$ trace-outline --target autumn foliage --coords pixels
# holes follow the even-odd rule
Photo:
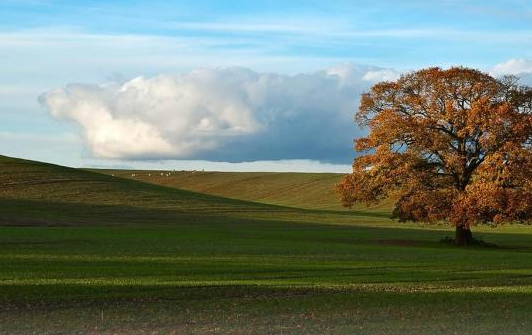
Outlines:
[[[392,197],[397,200],[393,214],[400,220],[436,222],[449,222],[457,227],[456,244],[467,244],[471,237],[470,226],[481,223],[526,222],[532,220],[532,88],[518,85],[517,79],[512,77],[496,79],[485,73],[472,69],[457,67],[446,70],[431,68],[405,74],[396,81],[378,83],[361,97],[360,107],[355,118],[358,124],[369,129],[369,135],[355,140],[355,148],[361,155],[353,161],[353,173],[346,176],[338,186],[344,206],[351,206],[355,203],[374,203]]]

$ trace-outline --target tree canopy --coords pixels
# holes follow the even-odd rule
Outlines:
[[[496,78],[477,70],[460,67],[446,69],[430,68],[404,74],[396,81],[380,82],[362,95],[359,109],[355,116],[356,123],[369,129],[369,135],[355,140],[355,149],[361,154],[353,161],[353,172],[345,177],[338,186],[344,206],[351,206],[357,202],[374,203],[390,197],[397,199],[393,215],[400,220],[435,222],[447,221],[457,227],[456,243],[467,244],[471,237],[470,226],[481,223],[525,222],[532,219],[532,88],[520,85],[515,77]]]

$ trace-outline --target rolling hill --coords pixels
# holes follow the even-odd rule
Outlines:
[[[146,183],[114,177],[87,171],[38,162],[0,156],[0,200],[0,222],[28,224],[37,222],[48,223],[73,223],[85,221],[113,222],[128,223],[138,221],[152,220],[162,216],[185,219],[190,219],[194,216],[222,215],[230,213],[248,214],[263,211],[271,211],[273,207],[269,206],[208,195],[182,190],[172,189]]]
[[[348,210],[341,205],[339,197],[334,186],[341,181],[343,174],[329,173],[279,173],[257,172],[215,172],[193,171],[153,171],[131,170],[94,170],[94,171],[169,187],[188,190],[230,198],[305,209],[343,211]],[[391,212],[391,201],[369,207],[361,205],[355,207],[355,210],[387,213]]]
[[[98,224],[115,223],[122,224],[199,221],[204,222],[216,221],[261,220],[281,220],[329,223],[359,223],[360,215],[370,219],[375,213],[343,212],[323,212],[312,210],[307,210],[250,201],[255,199],[241,200],[180,189],[159,183],[149,183],[142,180],[132,180],[130,172],[120,171],[108,175],[92,171],[64,167],[51,164],[0,156],[0,223],[28,225],[39,224],[65,225],[83,223]],[[198,186],[202,186],[201,179],[194,183]],[[129,173],[130,179],[121,178]],[[267,188],[272,192],[272,183]]]

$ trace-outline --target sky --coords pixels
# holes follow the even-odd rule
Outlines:
[[[244,171],[348,172],[354,154],[352,140],[365,134],[353,121],[360,94],[379,81],[396,79],[401,73],[431,66],[447,67],[460,65],[477,68],[496,76],[511,74],[520,76],[524,84],[532,84],[532,3],[528,1],[478,1],[474,0],[408,1],[317,1],[263,0],[245,1],[94,1],[0,0],[0,154],[49,162],[76,167],[96,167]]]

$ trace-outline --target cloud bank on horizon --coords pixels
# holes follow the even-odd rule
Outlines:
[[[344,63],[326,70],[295,75],[256,72],[249,69],[236,67],[212,69],[199,69],[184,73],[159,75],[151,78],[139,77],[124,82],[98,85],[73,84],[41,94],[39,101],[56,119],[73,121],[81,126],[84,142],[94,157],[105,159],[141,160],[160,159],[193,159],[234,162],[265,160],[305,159],[336,163],[346,163],[353,154],[351,140],[364,132],[353,123],[353,116],[357,108],[360,94],[376,82],[398,79],[400,72],[390,69]],[[532,60],[513,59],[495,66],[488,72],[495,76],[510,74],[520,77],[524,83],[532,83]]]
[[[353,122],[360,94],[378,81],[396,79],[400,74],[395,70],[345,63],[322,71],[292,75],[256,72],[245,68],[199,69],[179,74],[165,74],[150,78],[138,77],[125,82],[99,85],[74,84],[42,94],[39,100],[55,118],[73,121],[81,126],[84,142],[96,158],[137,160],[152,159],[196,159],[234,162],[264,160],[307,159],[346,164],[352,156],[352,139],[362,132]]]

